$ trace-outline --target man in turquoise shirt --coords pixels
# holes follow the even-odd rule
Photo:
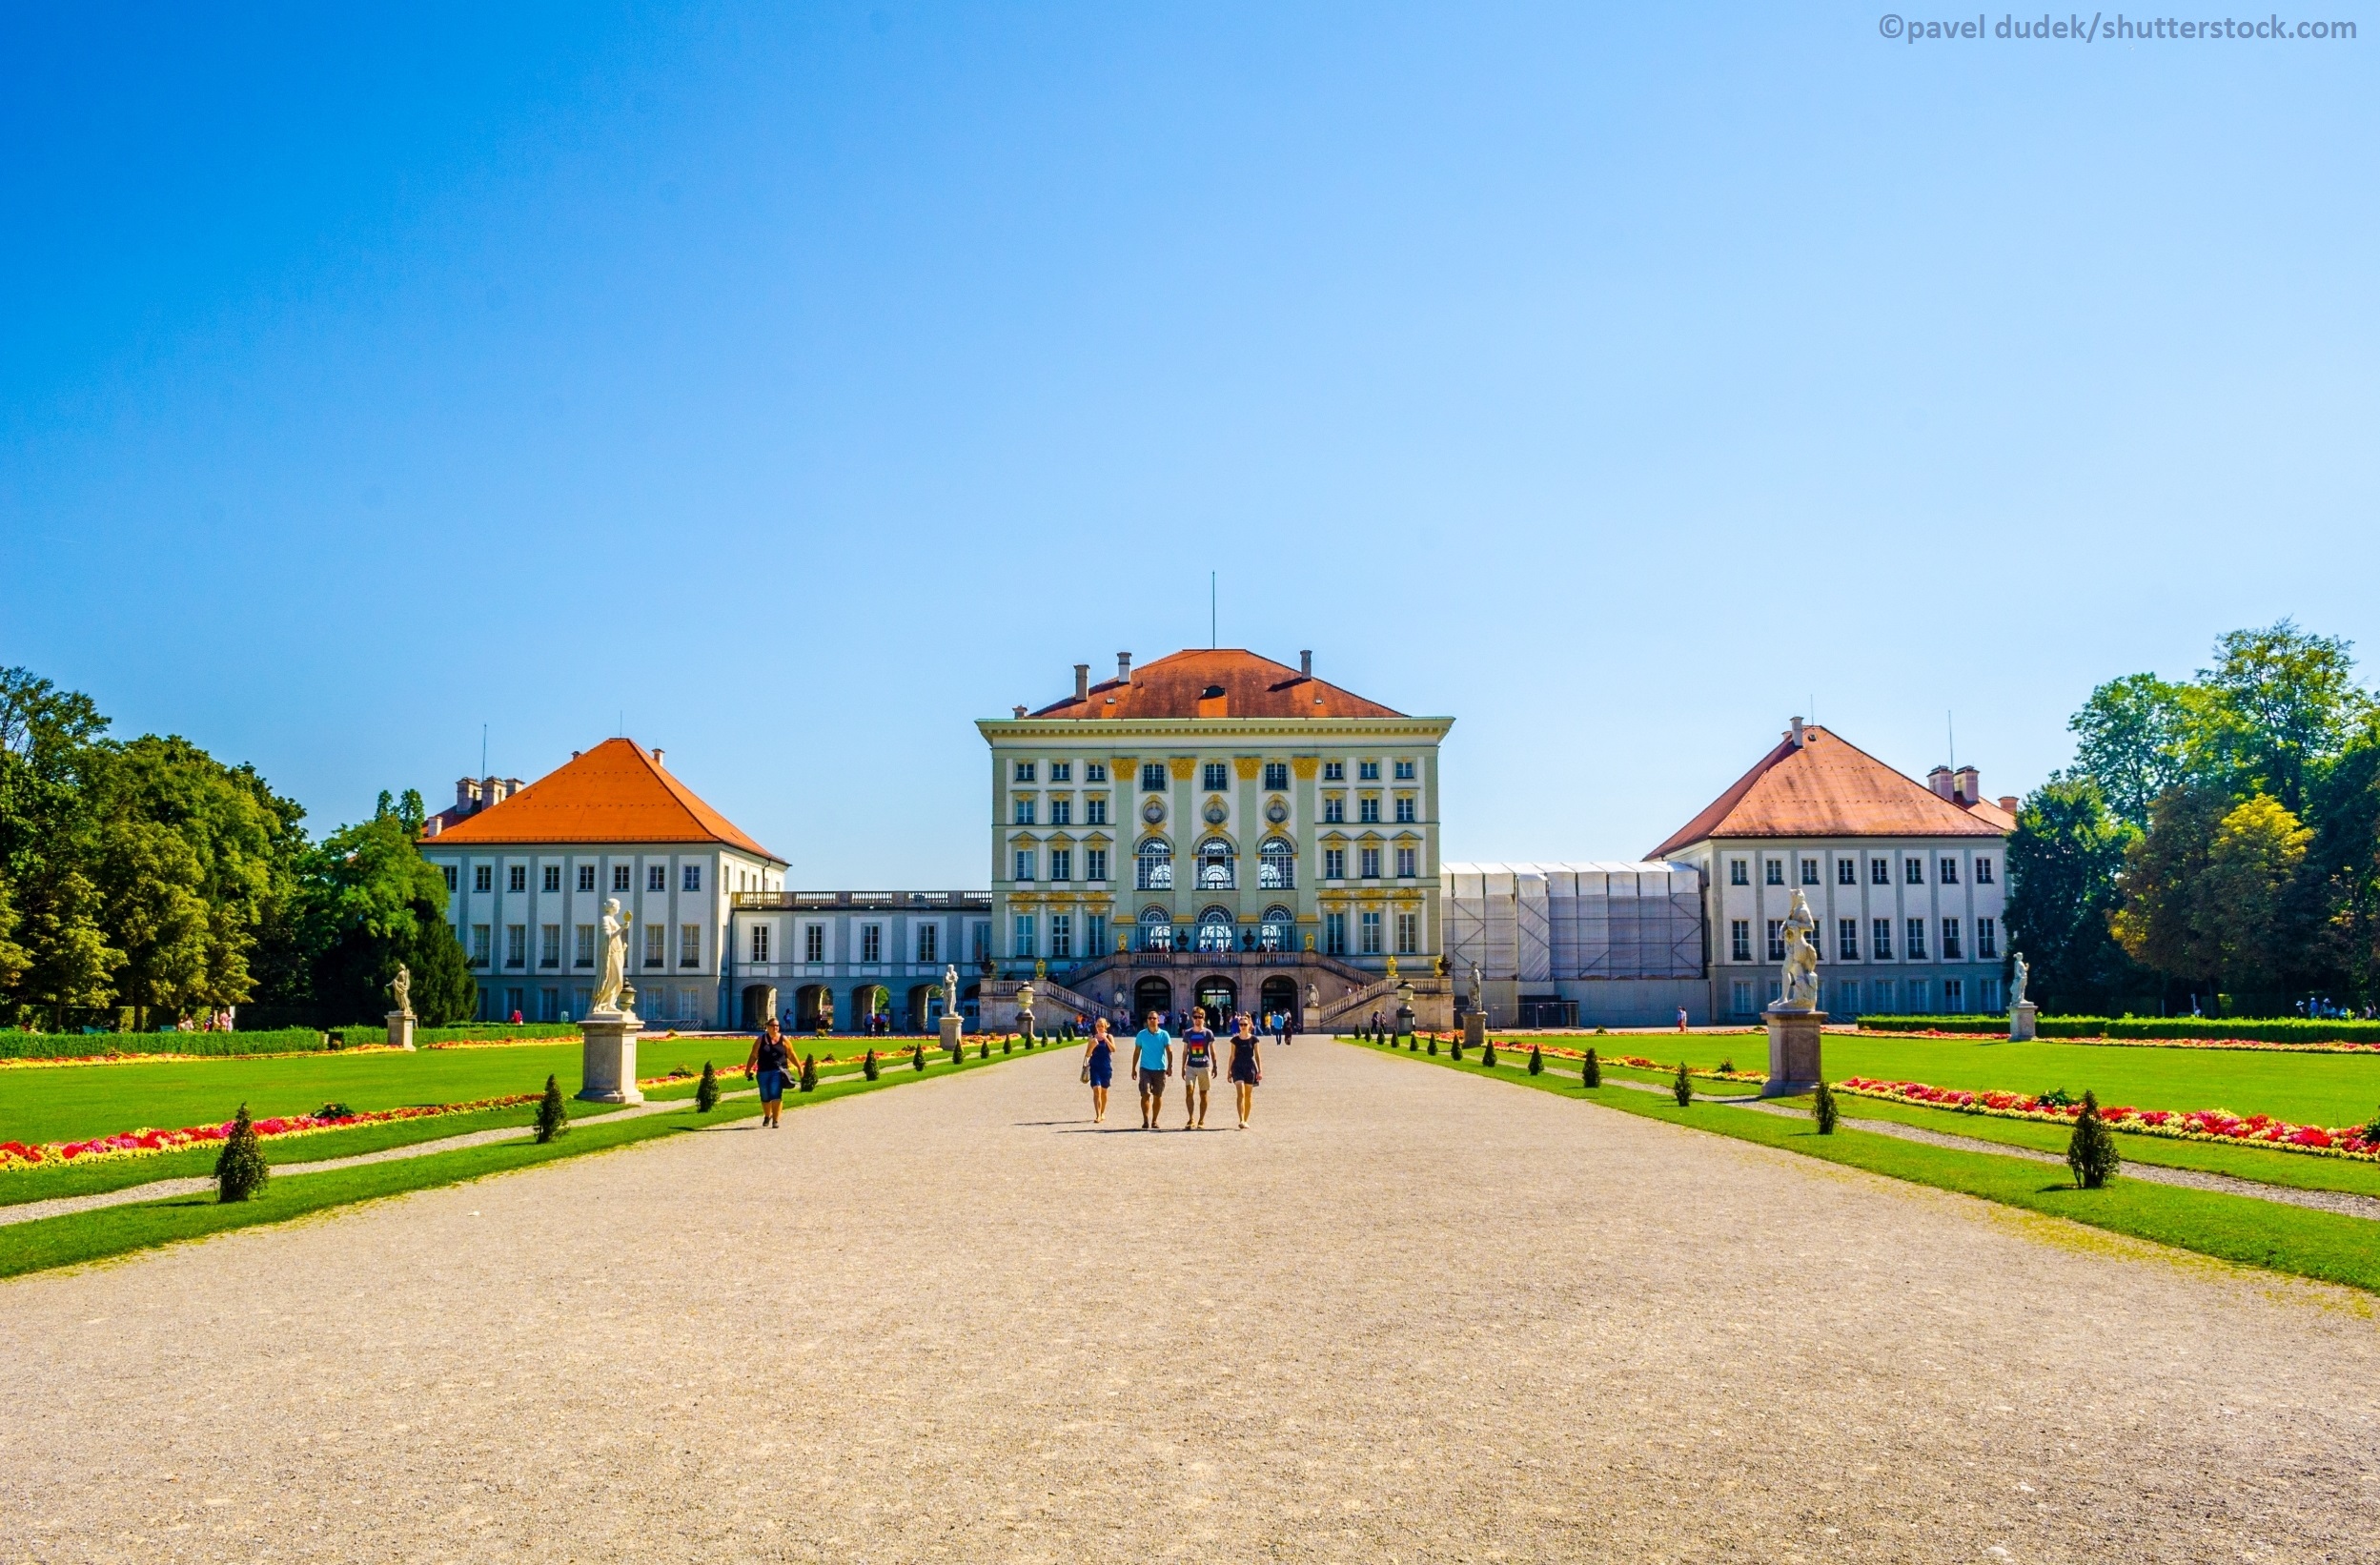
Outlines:
[[[1135,1037],[1137,1078],[1145,1129],[1158,1129],[1158,1118],[1171,1067],[1173,1039],[1164,1028],[1159,1013],[1152,1009],[1147,1013],[1144,1027]]]

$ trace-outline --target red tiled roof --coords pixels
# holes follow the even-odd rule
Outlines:
[[[647,751],[625,738],[606,741],[509,797],[424,841],[437,843],[719,843],[782,864],[786,861],[758,843],[669,774]]]
[[[1184,650],[1133,669],[1129,682],[1111,681],[1090,686],[1087,699],[1068,698],[1031,713],[1036,718],[1075,719],[1183,719],[1215,715],[1235,718],[1372,718],[1403,716],[1396,711],[1240,648]],[[1221,712],[1207,692],[1221,689]]]
[[[1711,838],[1936,837],[2004,835],[2015,823],[1995,804],[1979,802],[1969,807],[1953,803],[1824,729],[1806,724],[1799,747],[1790,734],[1713,803],[1647,856],[1658,860],[1672,851]]]

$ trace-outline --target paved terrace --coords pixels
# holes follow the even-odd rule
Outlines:
[[[2366,1297],[2254,1276],[1949,1196],[1316,1039],[1271,1057],[1253,1131],[1141,1134],[1129,1099],[1094,1132],[1068,1053],[790,1113],[781,1132],[734,1126],[92,1269],[0,1284],[0,1392],[11,1433],[0,1478],[0,1557],[614,1560],[2380,1559],[2380,1333]]]

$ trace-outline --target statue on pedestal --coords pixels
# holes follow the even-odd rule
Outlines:
[[[2021,952],[2012,952],[2012,973],[2009,995],[2009,1008],[2012,1014],[2026,1003],[2026,995],[2029,974],[2028,965]]]
[[[945,1012],[949,1015],[957,1015],[959,1011],[959,977],[955,965],[946,965],[943,982]]]
[[[601,924],[602,945],[598,979],[594,989],[591,1009],[597,1012],[617,1012],[624,1008],[623,993],[626,986],[627,951],[627,931],[634,916],[622,910],[617,897],[605,900]]]
[[[400,964],[394,979],[389,986],[395,1003],[394,1014],[409,1017],[413,1015],[410,1005],[410,970],[405,965]]]
[[[1793,1010],[1815,1010],[1818,1006],[1818,951],[1813,939],[1816,921],[1801,892],[1797,888],[1782,925],[1785,952],[1781,975],[1782,995],[1774,1008]]]

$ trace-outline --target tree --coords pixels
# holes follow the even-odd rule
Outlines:
[[[713,1064],[706,1059],[700,1078],[695,1100],[698,1112],[707,1113],[714,1109],[719,1099],[719,1087]]]
[[[391,812],[332,833],[307,856],[302,877],[302,950],[310,979],[309,1000],[317,1021],[327,1025],[376,1020],[388,1009],[388,987],[400,962],[415,969],[415,1007],[426,1025],[436,1026],[469,1013],[473,997],[467,967],[442,912],[447,897],[442,876],[420,858],[402,818]]]
[[[24,953],[5,1008],[41,1010],[53,1027],[65,1026],[71,1013],[105,1006],[112,998],[111,976],[123,960],[101,928],[102,903],[90,872],[97,823],[86,783],[108,722],[87,696],[64,691],[24,668],[0,669],[0,871],[18,919],[15,941]]]
[[[2010,949],[2024,952],[2031,971],[2031,993],[2044,1008],[2085,1014],[2105,1009],[2140,981],[2140,976],[2110,930],[2110,919],[2123,904],[2118,883],[2127,845],[2138,834],[2106,812],[2098,781],[2090,777],[2053,778],[2026,798],[2005,850],[2009,887],[2005,915]]]
[[[2124,903],[2111,921],[2112,932],[2130,957],[2170,978],[2188,984],[2211,999],[2224,964],[2221,943],[2205,907],[2206,874],[2215,834],[2232,805],[2221,786],[2198,782],[2170,788],[2152,808],[2148,830],[2126,846],[2125,866],[2118,879]]]
[[[244,1202],[262,1192],[270,1178],[270,1169],[264,1157],[248,1106],[241,1104],[214,1168],[220,1203]]]
[[[1681,1060],[1678,1067],[1672,1083],[1672,1093],[1678,1106],[1682,1108],[1690,1105],[1694,1095],[1694,1089],[1687,1063]]]
[[[2320,929],[2316,942],[2322,965],[2342,980],[2354,998],[2367,1001],[2380,994],[2380,731],[2369,721],[2364,729],[2322,775],[2311,791],[2308,824],[2314,832],[2300,877],[2298,916]]]
[[[1821,1081],[1817,1085],[1813,1097],[1813,1112],[1817,1132],[1821,1135],[1833,1135],[1836,1131],[1840,1117],[1839,1105],[1829,1084]]]
[[[550,1073],[539,1105],[535,1122],[535,1142],[539,1144],[550,1143],[569,1129],[566,1107],[559,1088],[557,1076]]]
[[[1598,1087],[1601,1084],[1600,1065],[1597,1049],[1591,1046],[1585,1051],[1582,1063],[1582,1086],[1589,1087]]]
[[[2071,1137],[2066,1158],[2079,1189],[2100,1189],[2115,1174],[2122,1161],[2111,1132],[2105,1128],[2093,1091],[2085,1091],[2083,1107]]]
[[[2076,772],[2095,782],[2104,801],[2119,819],[2136,827],[2146,827],[2153,801],[2184,780],[2189,718],[2187,689],[2144,672],[2103,683],[2094,689],[2083,708],[2069,719],[2068,729],[2077,735]]]
[[[2222,818],[2211,840],[2199,898],[2201,925],[2212,938],[2226,988],[2251,1000],[2251,1009],[2277,1008],[2294,969],[2303,969],[2307,933],[2292,916],[2292,892],[2312,834],[2276,800],[2260,793],[2239,803]]]
[[[2199,670],[2198,681],[2207,696],[2206,721],[2192,740],[2201,763],[2229,773],[2237,794],[2260,789],[2272,795],[2293,817],[2304,812],[2309,781],[2316,770],[2340,753],[2351,733],[2372,708],[2372,698],[2354,684],[2350,644],[2343,640],[2304,634],[2286,618],[2264,629],[2233,631],[2218,640],[2216,667]]]

